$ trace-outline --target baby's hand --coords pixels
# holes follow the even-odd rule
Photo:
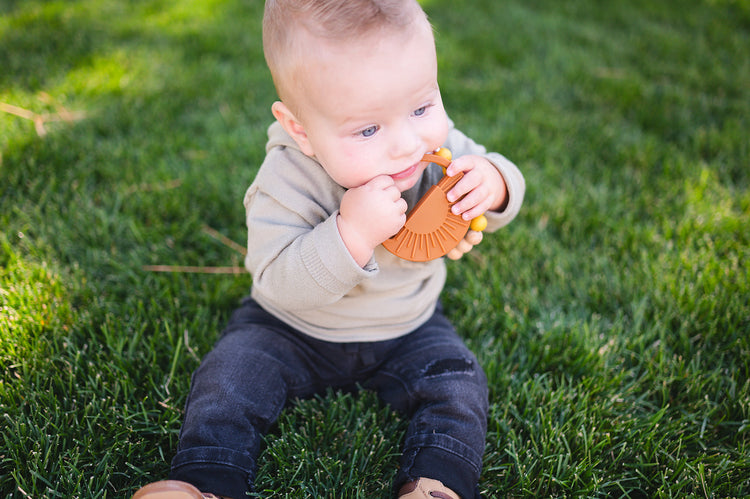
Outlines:
[[[496,210],[505,204],[507,197],[507,188],[503,178],[495,167],[486,159],[479,156],[470,155],[456,158],[447,169],[447,176],[453,176],[460,172],[464,172],[464,176],[447,194],[448,200],[452,202],[459,200],[452,206],[452,212],[457,215],[461,215],[465,220],[470,220],[491,210]]]
[[[404,226],[406,219],[407,203],[402,197],[392,178],[386,175],[381,175],[359,187],[349,189],[344,195],[341,202],[337,223],[342,239],[357,263],[363,266],[368,262],[372,255],[373,250],[384,241],[398,232]]]

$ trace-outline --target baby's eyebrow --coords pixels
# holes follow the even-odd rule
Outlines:
[[[436,81],[434,85],[435,86],[431,86],[422,93],[418,94],[418,97],[415,97],[415,100],[426,101],[431,101],[435,99],[439,96],[439,87]]]

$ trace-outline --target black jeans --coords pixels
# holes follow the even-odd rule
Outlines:
[[[405,439],[395,490],[408,481],[421,477],[440,480],[464,499],[474,498],[481,469],[487,425],[488,391],[486,378],[474,355],[466,347],[440,309],[423,325],[411,333],[393,340],[378,342],[336,343],[317,340],[291,328],[266,312],[252,298],[247,298],[232,317],[223,335],[193,375],[177,455],[173,458],[171,478],[190,482],[203,491],[240,499],[252,486],[263,437],[290,399],[310,397],[329,388],[350,390],[359,385],[375,391],[383,401],[411,418]]]

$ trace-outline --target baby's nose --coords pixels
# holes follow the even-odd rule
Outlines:
[[[399,131],[394,136],[391,146],[391,151],[394,157],[400,157],[413,156],[422,149],[422,139],[415,127],[410,124],[401,127]]]

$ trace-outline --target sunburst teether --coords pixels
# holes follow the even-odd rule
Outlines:
[[[447,200],[447,193],[462,178],[463,172],[451,177],[445,176],[424,195],[407,217],[405,224],[398,233],[384,242],[383,246],[393,254],[407,260],[421,262],[432,260],[443,256],[455,248],[463,239],[472,223],[480,232],[487,225],[483,215],[470,221],[452,213],[451,208],[453,204]],[[450,165],[451,159],[450,151],[442,147],[436,154],[425,154],[422,160],[437,164],[445,169]]]

